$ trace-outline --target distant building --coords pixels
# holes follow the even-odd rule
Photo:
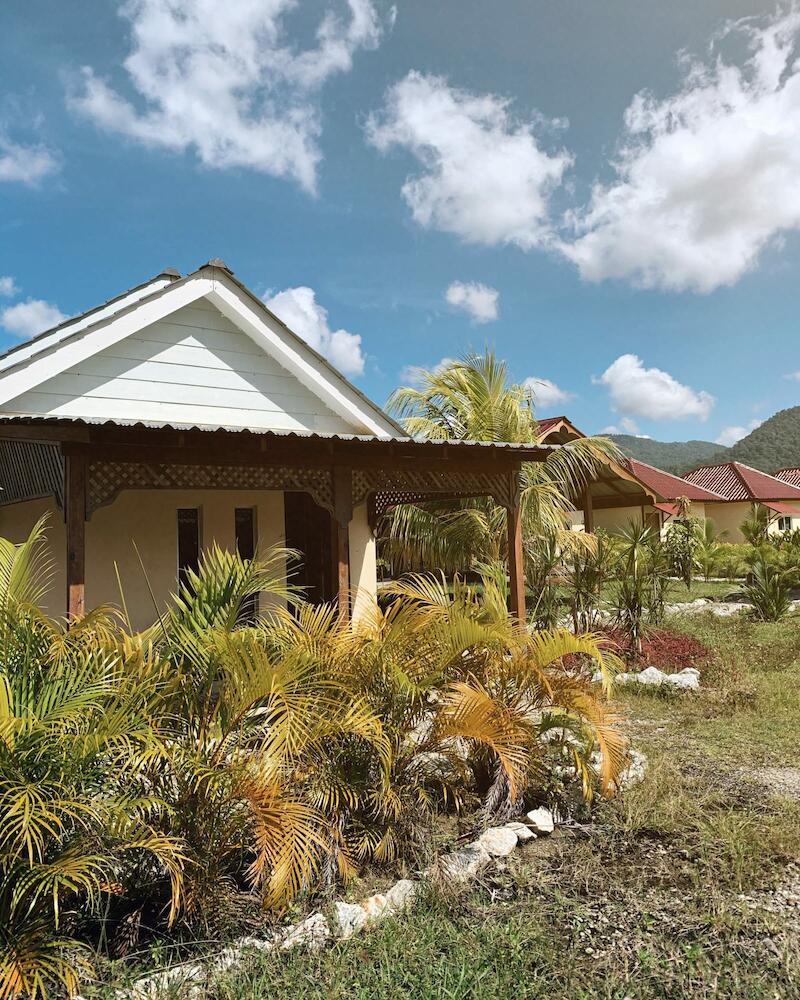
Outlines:
[[[753,504],[761,505],[769,511],[771,533],[800,528],[800,467],[781,470],[774,477],[736,462],[700,466],[682,478],[635,459],[627,458],[617,462],[609,461],[603,471],[590,483],[584,496],[573,498],[576,508],[574,527],[592,531],[599,527],[611,533],[622,531],[630,522],[648,524],[663,532],[678,512],[678,501],[685,496],[691,502],[690,511],[693,516],[709,519],[729,542],[743,542],[741,523],[752,515]],[[586,436],[565,415],[539,420],[540,443],[561,444]]]
[[[727,532],[727,540],[737,542],[745,540],[740,530],[742,522],[751,515],[753,504],[766,508],[770,514],[770,532],[780,532],[800,527],[800,486],[793,485],[790,480],[770,475],[738,462],[732,462],[700,466],[685,475],[684,479],[688,482],[722,495],[726,502],[723,506],[715,507],[708,513],[718,530]]]

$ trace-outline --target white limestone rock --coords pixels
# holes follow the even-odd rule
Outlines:
[[[513,821],[505,824],[505,828],[512,830],[516,835],[519,842],[521,843],[537,839],[537,834],[526,824],[517,821]]]
[[[367,916],[362,904],[354,904],[341,901],[337,901],[334,905],[334,933],[337,938],[345,940],[360,932],[366,926]]]
[[[205,967],[198,963],[192,963],[175,966],[137,980],[132,986],[129,996],[136,1000],[154,1000],[167,992],[173,993],[177,992],[187,993],[191,997],[196,996],[203,991],[203,985],[208,977]]]
[[[698,690],[700,686],[700,672],[695,668],[686,668],[676,673],[666,673],[654,666],[650,666],[639,672],[625,672],[617,674],[614,682],[618,684],[636,683],[649,686],[660,686],[667,685],[686,690]]]
[[[330,937],[330,929],[324,916],[317,912],[289,929],[280,945],[281,950],[290,950],[297,947],[306,947],[312,950],[318,950],[326,944]]]
[[[548,834],[553,833],[555,826],[555,822],[552,812],[545,808],[541,807],[527,813],[526,818],[537,835]]]
[[[420,884],[408,879],[401,879],[392,886],[386,893],[386,897],[389,910],[393,913],[399,913],[407,910],[412,906],[420,891]]]
[[[494,857],[503,857],[511,854],[516,847],[518,842],[517,834],[506,827],[494,827],[486,830],[480,837],[478,842],[488,854]]]
[[[441,858],[436,867],[438,872],[446,882],[457,883],[464,883],[475,877],[482,869],[488,865],[491,859],[489,854],[479,842],[474,842]]]
[[[628,762],[625,768],[621,771],[617,781],[617,785],[619,789],[629,788],[641,782],[645,777],[648,765],[648,761],[646,755],[640,751],[630,748],[628,752]]]
[[[262,939],[247,936],[238,939],[221,951],[209,968],[212,973],[226,972],[242,963],[246,951],[269,951],[274,949],[276,945],[274,938]]]
[[[419,891],[419,884],[410,880],[404,879],[394,884],[385,894],[376,894],[358,903],[335,902],[334,907],[334,932],[336,937],[346,939],[361,931],[365,927],[379,922],[387,916],[405,911],[411,906]]]
[[[677,673],[665,675],[667,683],[677,687],[689,690],[698,690],[700,687],[700,672],[695,668],[686,668]]]

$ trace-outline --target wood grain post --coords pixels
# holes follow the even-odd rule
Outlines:
[[[345,620],[350,618],[350,594],[351,588],[350,575],[349,527],[352,516],[352,472],[350,468],[335,467],[333,473],[334,514],[332,520],[332,549],[334,576],[338,607],[340,617]]]
[[[85,536],[86,514],[86,461],[83,453],[70,450],[65,457],[65,509],[66,531],[66,603],[68,615],[81,616],[85,614]]]
[[[594,533],[593,503],[590,486],[587,484],[584,490],[583,497],[584,531],[588,533]]]
[[[507,509],[507,531],[508,565],[510,586],[509,593],[509,610],[523,625],[526,621],[524,563],[519,478],[518,470],[511,474],[511,501]]]

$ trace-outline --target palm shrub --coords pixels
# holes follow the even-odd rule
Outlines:
[[[553,746],[544,737],[546,733],[570,739],[572,762],[589,790],[596,782],[605,793],[611,789],[624,753],[624,740],[606,697],[617,661],[607,642],[595,635],[576,636],[563,628],[531,634],[507,614],[503,587],[498,580],[484,574],[478,588],[456,579],[415,575],[395,584],[389,606],[383,611],[376,604],[354,624],[313,633],[304,619],[285,618],[284,644],[307,644],[311,632],[317,654],[337,664],[335,675],[379,717],[388,752],[383,784],[346,803],[345,812],[331,818],[347,840],[355,833],[358,857],[382,860],[418,847],[436,809],[477,797],[485,818],[507,814],[544,775]],[[595,692],[590,677],[598,668],[605,681],[605,692]],[[600,772],[595,774],[591,753],[599,745],[603,755]]]
[[[156,823],[163,806],[143,779],[143,774],[165,751],[151,717],[151,701],[157,695],[152,682],[134,682],[127,676],[116,621],[102,608],[83,619],[65,624],[48,619],[36,606],[46,590],[49,566],[44,547],[44,522],[38,522],[27,541],[18,547],[0,538],[0,928],[0,997],[39,996],[59,987],[74,993],[79,975],[91,968],[82,934],[93,916],[99,916],[111,895],[124,893],[132,880],[146,879],[163,885],[170,921],[181,905],[183,858],[180,840],[161,833]]]
[[[751,564],[751,573],[744,589],[757,617],[765,621],[780,621],[788,612],[791,605],[790,597],[791,585],[787,572],[768,559],[762,551]]]
[[[314,790],[315,778],[326,771],[345,743],[358,755],[368,746],[380,760],[383,746],[380,721],[334,676],[327,661],[314,655],[313,646],[286,648],[275,639],[286,625],[273,611],[265,611],[253,626],[247,613],[256,594],[286,600],[294,597],[285,584],[284,565],[291,553],[277,548],[250,562],[215,547],[203,555],[198,570],[188,576],[186,586],[150,631],[131,640],[140,647],[149,646],[168,669],[169,679],[163,691],[161,724],[169,734],[169,751],[148,776],[168,808],[166,832],[182,837],[188,860],[185,889],[185,919],[212,931],[238,893],[256,890],[266,907],[280,907],[316,881],[331,855],[343,871],[349,865],[342,850],[331,850],[334,832]],[[305,630],[322,632],[335,626],[334,610],[304,608],[301,617]]]
[[[749,516],[741,523],[741,531],[748,543],[754,546],[758,546],[767,541],[771,517],[769,509],[762,504],[752,503]]]
[[[115,951],[122,931],[134,947],[136,927],[181,921],[216,931],[219,913],[242,894],[279,908],[298,895],[353,875],[363,864],[420,855],[436,811],[479,804],[483,823],[506,814],[546,782],[554,762],[573,767],[587,794],[612,792],[626,746],[608,694],[617,660],[606,639],[557,629],[531,634],[507,613],[503,574],[486,572],[478,586],[417,575],[397,584],[385,610],[374,604],[354,623],[343,621],[332,607],[308,606],[287,589],[282,571],[288,553],[279,549],[249,562],[214,548],[149,631],[127,635],[109,608],[63,624],[49,620],[36,608],[46,570],[40,526],[25,547],[0,543],[0,817],[0,987],[4,995],[42,993],[57,981],[74,990],[82,969],[81,940]],[[252,596],[270,593],[288,602],[251,621]]]
[[[732,581],[745,575],[747,571],[747,564],[745,558],[748,546],[741,544],[725,542],[719,542],[716,559],[719,570],[728,580]]]
[[[594,535],[577,534],[578,538],[585,540],[585,545],[575,547],[565,566],[565,580],[568,590],[568,602],[575,632],[594,630],[601,625],[603,589],[612,578],[619,560],[619,551],[612,538],[601,530]]]
[[[713,522],[707,517],[694,522],[695,542],[695,564],[706,582],[717,572],[724,568],[723,553],[721,544],[727,532],[717,532]]]
[[[688,591],[691,587],[696,562],[699,540],[696,522],[687,515],[675,517],[667,530],[664,545],[665,552],[669,568],[672,573],[682,580]]]

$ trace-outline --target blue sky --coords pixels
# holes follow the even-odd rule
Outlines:
[[[225,0],[82,0],[81,4],[12,0],[0,12],[0,344],[6,347],[62,314],[77,313],[171,265],[183,272],[220,255],[239,276],[381,404],[410,367],[492,345],[518,380],[536,378],[540,415],[566,412],[587,432],[615,426],[670,440],[698,437],[730,441],[762,418],[797,402],[800,237],[800,13],[756,0],[609,0],[603,4],[584,0],[407,0],[393,8],[380,0]]]

